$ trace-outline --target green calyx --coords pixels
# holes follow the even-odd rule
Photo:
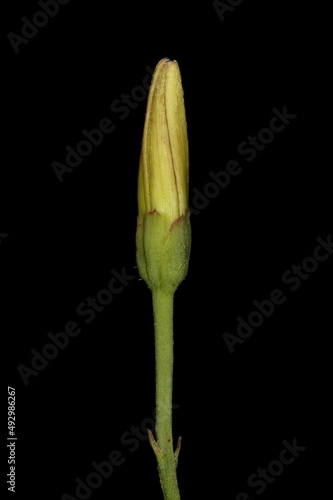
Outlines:
[[[154,211],[146,214],[143,218],[143,220],[138,222],[136,237],[137,257],[137,263],[140,275],[144,280],[152,291],[160,289],[173,293],[181,282],[185,277],[187,273],[190,254],[191,240],[190,213],[183,215],[176,220],[172,222],[169,217]]]

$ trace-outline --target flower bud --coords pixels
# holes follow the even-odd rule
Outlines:
[[[160,287],[174,291],[187,272],[191,241],[188,202],[188,180],[189,162],[186,120],[182,85],[178,63],[165,58],[158,63],[154,72],[148,98],[140,161],[138,183],[137,263],[141,275],[151,289]]]

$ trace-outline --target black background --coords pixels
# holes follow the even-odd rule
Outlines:
[[[0,214],[0,242],[2,365],[7,367],[1,399],[6,402],[7,385],[16,388],[16,498],[56,499],[75,494],[76,478],[85,479],[94,470],[91,463],[105,461],[112,450],[119,450],[126,459],[88,498],[162,498],[153,453],[145,438],[134,452],[120,441],[122,435],[152,416],[154,408],[154,342],[150,291],[138,276],[135,259],[136,202],[137,174],[146,98],[122,120],[109,106],[143,82],[148,66],[153,68],[163,56],[178,60],[182,75],[187,115],[190,151],[190,202],[194,208],[194,188],[203,193],[211,172],[220,172],[230,160],[238,160],[243,171],[192,217],[193,244],[188,276],[175,294],[174,436],[184,436],[178,470],[181,498],[236,498],[242,490],[252,499],[301,498],[310,492],[319,499],[325,461],[326,372],[324,358],[331,328],[332,293],[328,289],[331,260],[319,263],[318,269],[293,292],[281,279],[282,274],[313,254],[317,237],[325,238],[332,232],[328,164],[321,159],[325,124],[315,113],[321,94],[313,79],[321,63],[308,22],[315,28],[320,14],[304,8],[302,4],[245,0],[221,21],[211,2],[148,4],[126,2],[121,6],[71,0],[15,54],[6,34],[21,34],[23,15],[30,19],[40,8],[36,2],[11,2],[3,30],[3,125]],[[227,331],[236,334],[237,316],[247,317],[254,308],[252,301],[267,299],[275,288],[283,289],[287,300],[231,354],[222,335]],[[111,118],[116,128],[59,183],[51,163],[65,162],[66,146],[75,147],[83,139],[82,130],[95,128],[103,118]],[[69,321],[76,321],[82,332],[25,385],[17,369],[19,364],[31,367],[32,349],[42,352],[50,333],[59,333]],[[260,495],[246,484],[250,475],[279,457],[283,440],[294,441],[308,448]],[[134,279],[88,325],[75,309],[108,285],[112,270],[123,270]],[[249,162],[237,150],[240,143],[269,125],[274,110],[285,108],[297,117]],[[5,449],[6,417],[2,418],[1,436]]]

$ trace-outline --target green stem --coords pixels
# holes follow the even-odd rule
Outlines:
[[[180,496],[177,481],[176,471],[180,440],[175,454],[173,447],[172,428],[172,393],[173,369],[173,292],[158,289],[152,291],[153,299],[153,305],[155,332],[156,385],[156,442],[150,432],[149,438],[156,455],[161,485],[165,500],[180,500]]]

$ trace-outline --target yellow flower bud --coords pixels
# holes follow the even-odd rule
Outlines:
[[[187,133],[185,111],[180,72],[176,61],[171,61],[165,58],[160,61],[156,67],[149,93],[143,137],[139,172],[138,187],[139,219],[143,220],[144,215],[148,212],[155,210],[159,213],[163,213],[169,216],[172,221],[185,214],[188,207],[188,172],[189,166]]]
[[[181,76],[177,62],[164,58],[157,65],[154,72],[148,98],[140,161],[138,181],[138,217],[137,240],[137,260],[140,273],[151,288],[165,286],[175,289],[187,272],[190,247],[190,231],[188,199],[189,158],[186,119]]]

